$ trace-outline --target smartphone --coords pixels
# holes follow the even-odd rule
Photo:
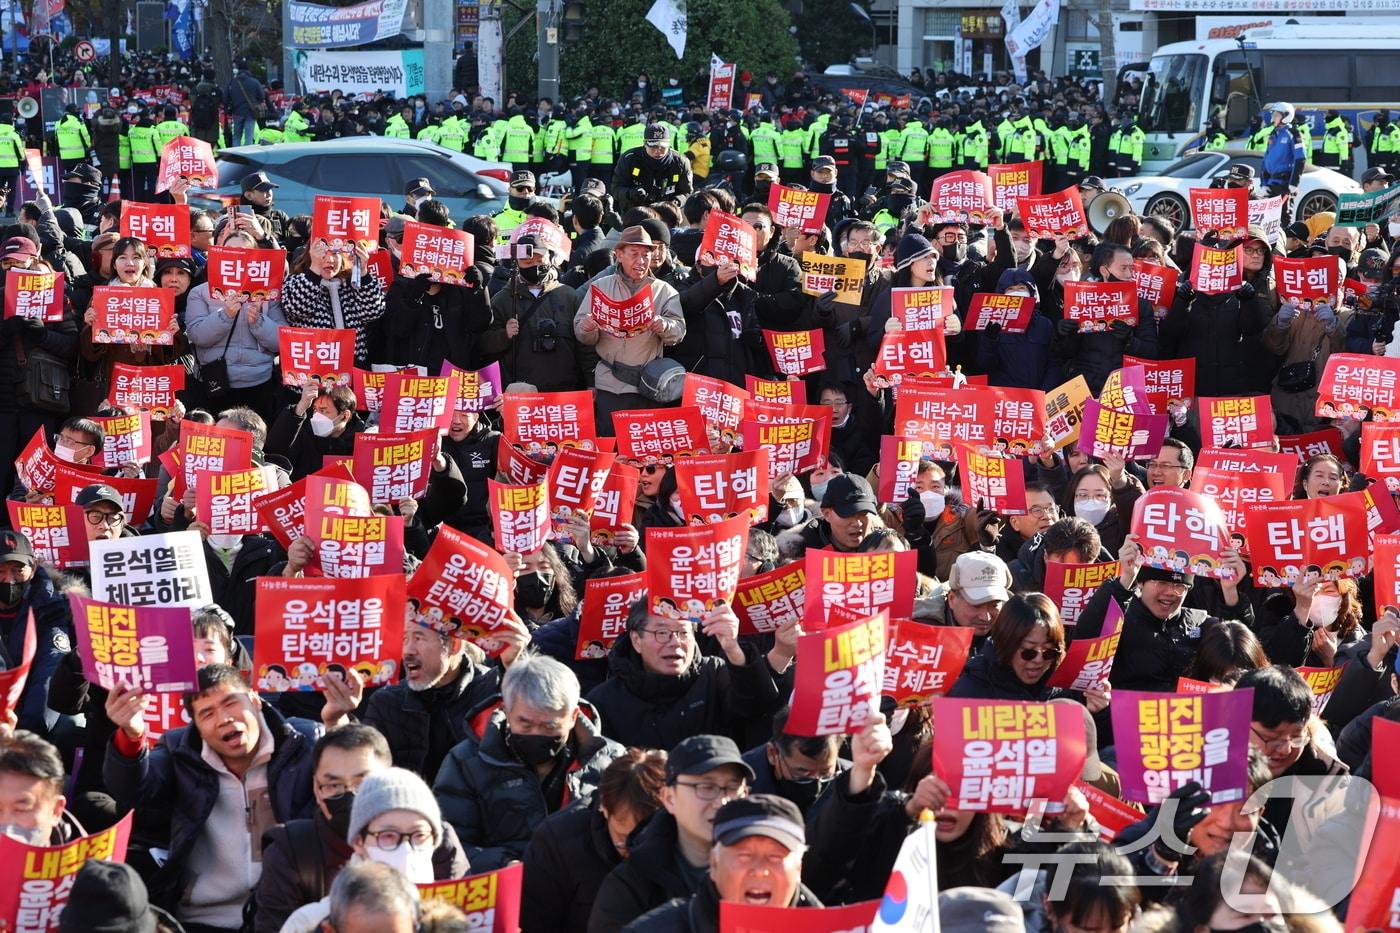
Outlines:
[[[252,215],[254,212],[251,206],[241,204],[236,206],[237,213],[248,215]]]

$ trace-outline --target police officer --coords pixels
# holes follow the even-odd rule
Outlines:
[[[56,124],[53,130],[59,158],[66,166],[89,160],[92,149],[92,143],[86,123],[78,114],[76,105],[69,104],[65,109],[65,114]]]
[[[643,146],[645,141],[646,124],[643,119],[640,111],[634,109],[629,111],[624,120],[624,125],[617,133],[618,154],[619,159],[628,152]]]
[[[1352,144],[1350,126],[1336,110],[1327,110],[1324,115],[1324,128],[1320,149],[1314,160],[1315,165],[1341,170],[1343,164],[1350,159]]]
[[[131,153],[133,189],[130,197],[137,201],[150,202],[153,198],[160,153],[159,137],[153,124],[149,109],[142,108],[134,124],[127,129],[127,136]]]
[[[20,170],[20,166],[25,164],[24,141],[14,128],[9,119],[0,121],[0,187],[11,191],[11,196],[5,199],[5,213],[13,216],[15,199],[13,195],[17,188]]]
[[[405,189],[405,203],[399,212],[409,217],[417,219],[417,206],[425,201],[432,199],[435,193],[429,180],[425,177],[419,177],[408,182]]]
[[[907,118],[901,132],[898,158],[909,166],[909,176],[917,187],[921,186],[926,173],[929,133],[921,119],[916,115]]]
[[[929,134],[927,145],[929,178],[935,179],[954,170],[959,160],[957,148],[957,138],[952,130],[952,119],[941,116],[934,128]]]
[[[1120,127],[1115,136],[1116,141],[1111,157],[1116,170],[1117,177],[1126,177],[1138,174],[1142,162],[1145,133],[1136,124],[1134,114],[1128,113],[1122,117]]]
[[[1085,125],[1081,114],[1077,111],[1071,111],[1066,121],[1066,152],[1067,158],[1064,170],[1066,184],[1077,184],[1089,175],[1092,153],[1092,137],[1089,127]]]
[[[283,142],[305,142],[311,140],[311,125],[304,113],[306,104],[299,100],[294,103],[290,112],[286,115],[283,125]]]
[[[858,193],[858,179],[861,155],[865,141],[853,130],[850,116],[843,113],[835,118],[834,123],[821,138],[819,145],[819,156],[829,156],[836,170],[835,185],[848,195]]]
[[[536,190],[536,179],[534,174],[527,170],[517,170],[512,173],[506,207],[495,215],[494,219],[498,233],[497,243],[508,243],[512,232],[524,222],[527,216],[526,211],[534,202],[534,194]]]
[[[991,138],[984,122],[985,114],[979,111],[973,114],[973,120],[962,131],[961,147],[962,167],[969,170],[986,171],[990,163]]]
[[[608,182],[613,178],[616,158],[617,133],[607,120],[607,116],[600,113],[590,127],[590,159],[589,176]]]
[[[591,164],[591,119],[586,110],[569,112],[565,118],[564,145],[570,163],[571,183],[574,190],[579,190],[588,177]]]
[[[803,170],[806,160],[805,154],[807,134],[799,119],[790,116],[785,123],[785,128],[779,140],[780,170],[782,182],[786,184],[798,183],[802,177]]]
[[[809,190],[831,195],[825,222],[828,229],[834,229],[841,220],[854,215],[854,207],[850,197],[839,187],[839,165],[831,155],[822,155],[813,160],[810,171]]]
[[[1223,130],[1220,125],[1218,116],[1212,116],[1203,134],[1202,151],[1208,151],[1222,149],[1228,147],[1229,137]]]
[[[406,103],[385,125],[383,135],[387,138],[410,139],[414,137],[414,109],[412,105]]]
[[[681,200],[693,190],[692,175],[688,161],[670,148],[668,127],[657,123],[647,124],[643,149],[627,152],[617,164],[613,175],[611,189],[621,211],[665,200]]]
[[[1396,163],[1400,158],[1400,127],[1391,122],[1389,111],[1383,109],[1378,111],[1375,119],[1368,133],[1367,147],[1368,165],[1382,168],[1388,172],[1394,172]]]
[[[178,111],[174,105],[167,105],[163,112],[164,120],[155,127],[161,150],[173,140],[181,136],[189,136],[189,128],[178,119]]]

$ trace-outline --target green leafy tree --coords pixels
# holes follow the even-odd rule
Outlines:
[[[579,40],[561,45],[561,97],[576,97],[595,85],[604,96],[621,93],[644,71],[658,88],[671,76],[681,79],[688,100],[702,96],[707,86],[711,52],[755,74],[755,84],[770,70],[786,78],[796,67],[797,43],[789,31],[792,19],[778,0],[689,0],[686,55],[678,61],[665,36],[644,19],[653,0],[586,0],[587,23]],[[537,79],[535,30],[526,25],[507,43],[505,88],[534,96]],[[514,25],[507,6],[503,26],[505,33]]]
[[[803,0],[801,13],[796,17],[797,37],[803,59],[819,72],[829,65],[848,63],[859,55],[871,53],[872,32],[870,22],[852,9],[850,0]]]

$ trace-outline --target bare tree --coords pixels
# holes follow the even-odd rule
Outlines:
[[[266,49],[269,54],[280,46],[275,42],[268,43],[267,36],[280,37],[281,31],[280,3],[275,0],[208,0],[206,23],[208,43],[214,62],[217,80],[221,86],[226,86],[231,79],[233,71],[232,64],[236,58],[253,50]]]

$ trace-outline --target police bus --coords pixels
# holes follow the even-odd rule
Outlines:
[[[1300,120],[1309,120],[1314,154],[1319,150],[1326,110],[1335,110],[1349,123],[1360,146],[1352,152],[1359,171],[1365,164],[1365,139],[1378,110],[1389,109],[1393,119],[1400,117],[1400,25],[1393,20],[1370,21],[1359,18],[1340,20],[1338,26],[1288,25],[1248,30],[1240,38],[1172,43],[1161,47],[1148,62],[1140,104],[1139,125],[1145,133],[1142,174],[1155,174],[1184,154],[1201,147],[1210,117],[1216,114],[1233,147],[1244,147],[1250,134],[1250,122],[1267,102],[1292,102]]]

